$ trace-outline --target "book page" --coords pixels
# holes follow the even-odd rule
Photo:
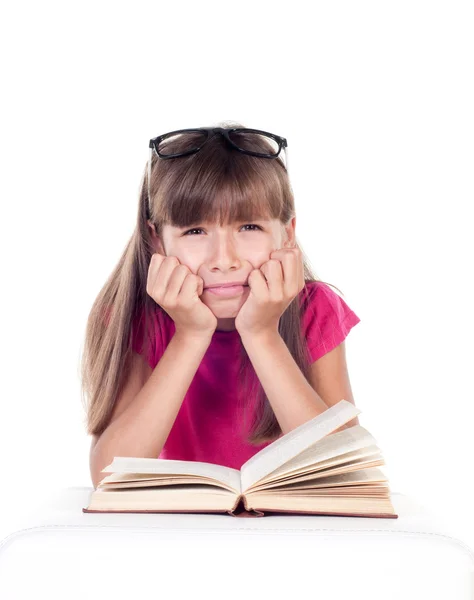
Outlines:
[[[316,465],[294,469],[285,474],[279,475],[272,474],[250,487],[248,491],[253,491],[257,489],[266,488],[274,484],[281,484],[285,482],[290,482],[298,478],[305,476],[313,477],[322,472],[328,474],[332,474],[334,470],[347,467],[362,459],[371,461],[383,459],[377,446],[370,446],[368,447],[343,454],[340,456],[324,460]],[[274,472],[278,473],[278,469]]]
[[[360,414],[361,410],[349,402],[343,399],[314,418],[291,431],[260,451],[248,460],[241,468],[241,489],[244,491],[276,469],[295,457],[309,447],[325,437]]]
[[[303,474],[289,479],[272,482],[261,485],[256,484],[246,491],[246,495],[264,490],[265,491],[271,490],[275,491],[282,490],[300,483],[306,484],[311,488],[322,481],[328,480],[335,480],[341,475],[356,472],[367,471],[385,463],[383,459],[362,459],[335,469]]]
[[[116,489],[143,488],[152,487],[157,488],[169,486],[175,487],[179,485],[189,485],[195,487],[202,483],[210,487],[217,488],[218,490],[223,489],[236,493],[235,488],[217,480],[196,475],[162,475],[119,473],[112,473],[104,478],[100,483],[100,487],[104,489]]]
[[[91,495],[88,510],[97,510],[107,512],[183,512],[192,513],[214,511],[224,512],[232,510],[236,503],[238,497],[229,491],[212,489],[206,486],[183,486],[173,488],[130,490],[98,490]]]
[[[318,476],[313,480],[318,482],[311,486],[311,489],[324,488],[329,488],[341,485],[349,485],[372,483],[383,483],[388,482],[388,478],[379,467],[368,467],[350,472],[324,476]],[[264,490],[264,493],[282,493],[286,491],[285,489],[271,488]],[[290,484],[289,489],[298,489],[295,484]],[[250,492],[254,493],[258,492]]]
[[[126,473],[182,475],[195,475],[213,479],[221,482],[237,492],[241,493],[240,478],[240,471],[225,466],[196,461],[188,461],[164,459],[135,457],[114,457],[113,462],[106,467],[100,472]]]
[[[281,495],[260,493],[247,497],[247,503],[248,509],[261,511],[265,513],[280,512],[311,514],[349,516],[398,518],[390,496],[378,497],[346,497],[337,495],[331,496],[312,496]]]
[[[374,451],[378,451],[375,438],[363,427],[359,425],[354,426],[328,436],[316,443],[310,446],[298,455],[266,476],[263,481],[275,479],[288,473],[297,471],[314,466],[318,465],[356,450],[369,447]]]

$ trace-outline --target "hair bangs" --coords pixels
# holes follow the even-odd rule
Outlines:
[[[157,209],[156,220],[162,224],[166,223],[179,228],[191,227],[203,223],[219,224],[221,226],[238,222],[275,219],[281,219],[285,202],[283,189],[277,169],[272,159],[257,158],[235,153],[230,157],[216,152],[205,153],[203,148],[199,154],[182,161],[179,166],[175,163],[166,176],[161,178],[161,183],[156,204]],[[254,164],[259,161],[258,167]]]

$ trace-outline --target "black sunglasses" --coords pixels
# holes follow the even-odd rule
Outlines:
[[[221,134],[230,145],[236,150],[249,155],[270,159],[277,158],[282,148],[285,148],[285,156],[287,159],[287,140],[280,136],[265,131],[245,128],[201,128],[176,130],[156,137],[150,140],[149,144],[149,148],[155,151],[158,156],[163,159],[174,158],[191,154],[198,152],[209,139],[217,134]],[[189,145],[188,149],[182,152],[172,153],[173,142],[177,137],[182,140],[189,133]],[[251,149],[252,145],[258,140],[268,147],[268,152],[258,152]],[[250,147],[246,146],[248,143]]]

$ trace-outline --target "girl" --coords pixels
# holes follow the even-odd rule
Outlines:
[[[116,268],[96,298],[88,318],[82,364],[82,394],[88,395],[87,430],[92,437],[90,467],[94,486],[107,475],[100,472],[116,456],[135,456],[210,462],[238,469],[260,449],[343,399],[353,402],[345,358],[344,339],[359,319],[342,298],[311,271],[295,239],[295,208],[288,173],[279,153],[287,140],[270,133],[247,129],[236,123],[215,128],[171,132],[150,141],[150,157],[141,182],[136,228]],[[343,428],[359,423],[356,418]]]

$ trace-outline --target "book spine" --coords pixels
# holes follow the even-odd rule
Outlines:
[[[229,511],[226,512],[233,517],[246,518],[259,517],[263,517],[264,513],[260,511],[249,509],[246,503],[245,496],[241,495],[237,497],[236,502],[233,508]]]

